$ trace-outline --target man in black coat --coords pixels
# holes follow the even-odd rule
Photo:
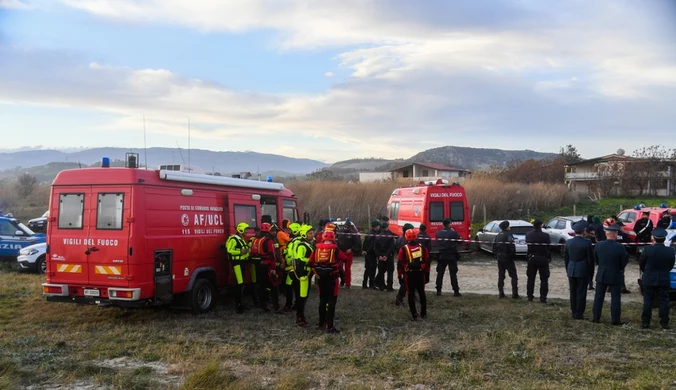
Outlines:
[[[425,224],[420,224],[419,229],[418,240],[419,244],[427,249],[429,254],[431,254],[432,248],[432,242],[431,238],[427,232],[427,228]]]
[[[564,248],[564,261],[569,281],[571,313],[574,319],[582,320],[586,306],[586,302],[588,279],[593,261],[593,247],[591,242],[582,237],[586,227],[586,221],[580,221],[571,226],[575,233],[574,237],[567,241]]]
[[[437,231],[436,236],[438,243],[439,250],[438,259],[436,284],[437,296],[440,296],[442,292],[443,279],[447,266],[450,275],[451,283],[455,297],[460,297],[458,278],[457,279],[459,254],[457,248],[459,241],[454,241],[462,239],[458,233],[452,228],[450,219],[447,218],[442,221],[444,227],[443,230]]]
[[[549,265],[551,258],[550,244],[551,242],[549,234],[542,231],[543,221],[538,219],[533,222],[534,229],[526,234],[526,243],[528,244],[527,257],[528,262],[527,273],[527,295],[529,301],[534,301],[535,276],[539,273],[540,279],[540,302],[547,303],[548,285],[548,281],[550,274]]]
[[[510,232],[510,226],[508,221],[503,221],[498,225],[502,230],[496,237],[493,244],[493,252],[497,260],[499,275],[498,280],[499,298],[505,298],[504,287],[505,272],[507,271],[510,277],[512,286],[512,299],[519,299],[518,290],[518,276],[514,260],[516,251],[512,234]]]
[[[587,226],[583,235],[584,238],[590,240],[594,246],[597,243],[596,234],[592,226]],[[594,275],[595,267],[593,262],[590,270],[589,277],[589,283],[588,290],[594,290]],[[605,235],[605,231],[603,234]]]
[[[664,229],[668,229],[671,224],[672,219],[671,217],[670,210],[665,210],[662,216],[659,220],[656,227]]]
[[[648,244],[651,240],[651,235],[653,228],[653,222],[649,218],[650,212],[644,211],[641,218],[635,222],[634,229],[633,229],[637,236],[638,242]],[[640,246],[639,249],[643,249]]]
[[[375,278],[378,261],[376,257],[375,246],[376,239],[380,232],[380,223],[377,219],[371,222],[371,229],[364,239],[362,249],[362,254],[365,259],[365,269],[363,278],[362,287],[364,289],[368,288],[375,289]]]
[[[652,315],[652,306],[654,301],[658,299],[659,305],[659,314],[661,327],[664,329],[669,329],[669,304],[670,272],[673,268],[675,264],[675,254],[672,248],[665,246],[665,241],[667,234],[666,230],[662,228],[658,228],[653,230],[652,234],[655,244],[645,249],[641,255],[639,262],[640,269],[642,273],[642,281],[644,300],[642,318],[642,327],[645,329],[649,328]]]
[[[389,222],[381,222],[381,231],[374,244],[375,253],[377,260],[377,272],[375,280],[376,289],[390,292],[394,291],[393,286],[394,261],[395,251],[395,244],[399,237],[389,230]],[[385,285],[385,275],[387,275],[387,282]]]
[[[624,270],[628,262],[628,254],[623,246],[616,241],[617,232],[621,229],[617,224],[606,228],[606,234],[607,240],[601,242],[597,244],[594,252],[595,261],[598,266],[596,277],[596,291],[593,308],[593,317],[592,322],[599,323],[606,291],[610,288],[611,298],[611,325],[622,325],[621,319],[621,294],[624,277]]]

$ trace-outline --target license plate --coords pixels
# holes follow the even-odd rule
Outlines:
[[[97,297],[101,294],[100,293],[98,289],[84,289],[84,295],[86,296],[90,296]]]

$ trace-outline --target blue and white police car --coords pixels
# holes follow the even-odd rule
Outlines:
[[[46,242],[46,234],[37,234],[22,223],[13,218],[0,217],[0,258],[16,259],[20,250],[28,246]]]

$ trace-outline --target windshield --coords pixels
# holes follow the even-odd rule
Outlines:
[[[509,228],[512,234],[513,235],[524,235],[533,230],[533,227],[529,226],[517,226]]]
[[[26,233],[27,235],[32,236],[37,234],[25,225],[24,224],[19,222],[18,224],[17,222],[18,227]]]

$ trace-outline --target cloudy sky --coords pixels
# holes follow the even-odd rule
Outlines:
[[[188,120],[191,122],[191,148],[268,152],[331,162],[354,157],[409,157],[421,150],[446,145],[558,152],[560,146],[573,143],[585,158],[656,144],[676,149],[676,2],[671,0],[554,0],[468,0],[464,1],[354,0],[327,1],[281,0],[0,0],[0,149],[36,146],[63,148],[105,146],[144,147],[143,116],[147,128],[147,146],[188,147]]]

